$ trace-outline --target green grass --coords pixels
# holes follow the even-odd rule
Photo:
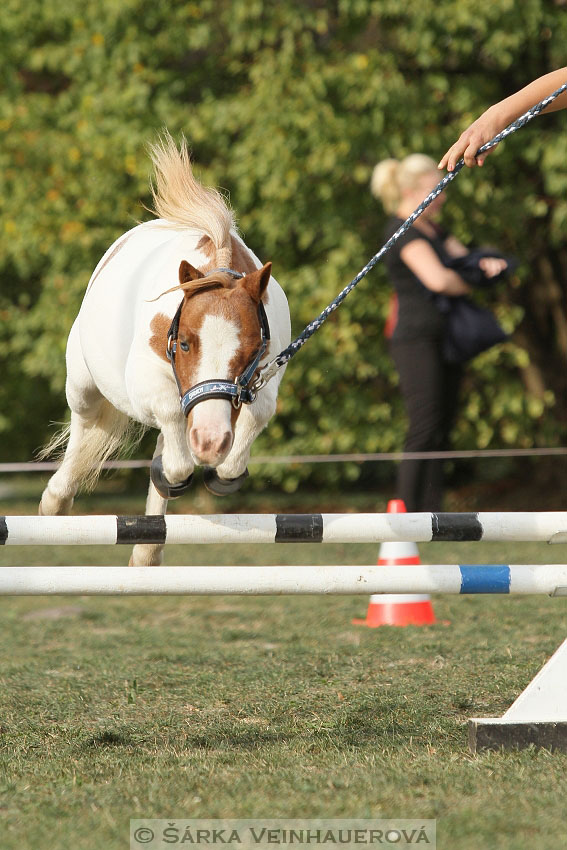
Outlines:
[[[419,628],[372,630],[351,625],[351,619],[364,614],[368,597],[301,597],[5,598],[0,601],[0,848],[10,850],[49,846],[51,850],[116,850],[127,847],[130,817],[368,817],[437,818],[438,848],[474,849],[556,848],[567,845],[565,810],[567,755],[533,750],[470,755],[467,745],[467,718],[501,715],[567,634],[565,600],[542,597],[434,597],[435,615],[451,624]],[[170,547],[167,563],[374,563],[377,547],[310,545]],[[565,547],[529,544],[420,544],[422,562],[562,562]],[[0,564],[126,564],[130,553],[127,547],[13,547],[0,550]],[[80,512],[141,512],[139,502],[100,496],[77,504]],[[25,493],[10,499],[10,513],[33,513],[35,506]]]

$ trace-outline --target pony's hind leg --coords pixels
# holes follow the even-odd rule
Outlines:
[[[136,544],[133,549],[131,557],[129,562],[129,566],[157,566],[161,565],[163,557],[163,544]],[[168,500],[162,497],[156,489],[152,481],[150,480],[145,513],[148,515],[165,515],[167,508]],[[154,453],[154,458],[162,455],[164,443],[163,436],[160,432]]]
[[[52,439],[40,455],[45,457],[66,443],[64,458],[59,468],[50,479],[43,493],[39,507],[39,514],[50,515],[68,514],[71,509],[75,495],[81,485],[94,485],[104,460],[120,446],[128,427],[128,418],[105,399],[94,382],[83,357],[79,334],[78,320],[74,322],[67,344],[67,370],[66,395],[71,414],[70,425]]]
[[[71,413],[71,420],[68,435],[68,440],[63,461],[48,483],[42,495],[38,511],[40,515],[64,515],[70,513],[76,493],[81,483],[83,475],[83,464],[79,463],[81,455],[81,447],[89,421],[82,415],[75,413]]]
[[[58,469],[50,479],[42,495],[39,507],[39,515],[56,515],[69,513],[79,486],[92,487],[97,479],[104,461],[119,448],[128,429],[128,417],[120,412],[101,396],[97,403],[80,413],[72,411],[67,445],[62,463]],[[57,437],[52,443],[58,443]]]

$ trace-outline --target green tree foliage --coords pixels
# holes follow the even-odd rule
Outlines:
[[[93,267],[117,235],[147,216],[149,163],[144,146],[165,126],[188,137],[200,178],[228,190],[246,241],[262,259],[274,261],[274,272],[288,293],[296,333],[314,317],[381,246],[384,216],[367,191],[372,167],[379,159],[423,150],[437,159],[464,126],[490,104],[564,62],[567,22],[562,2],[498,0],[482,6],[472,0],[427,0],[403,5],[396,0],[206,0],[160,4],[146,0],[66,0],[5,0],[0,26],[4,86],[0,94],[1,167],[0,338],[0,427],[4,457],[27,457],[46,436],[48,419],[64,415],[64,354],[66,337]],[[456,438],[463,448],[555,442],[563,435],[567,409],[565,359],[567,355],[566,288],[567,173],[563,116],[543,116],[502,145],[481,171],[462,173],[449,189],[444,222],[468,243],[497,245],[521,258],[516,280],[495,292],[498,315],[515,340],[479,357],[470,367]],[[395,375],[382,335],[390,289],[383,269],[378,266],[291,363],[281,389],[279,413],[258,443],[261,453],[384,451],[401,448],[405,423]],[[302,471],[271,470],[289,490],[297,486]],[[356,467],[339,474],[356,477]]]

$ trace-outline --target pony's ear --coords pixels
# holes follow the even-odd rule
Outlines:
[[[260,269],[248,274],[242,279],[241,284],[255,302],[259,302],[266,289],[270,279],[272,264],[270,261]]]
[[[200,271],[194,267],[187,261],[183,260],[180,265],[179,270],[179,281],[181,285],[193,281],[203,278],[205,275]]]

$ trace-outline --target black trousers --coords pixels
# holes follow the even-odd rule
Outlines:
[[[446,364],[441,355],[441,341],[437,338],[423,338],[405,341],[391,340],[390,350],[400,377],[400,386],[409,419],[409,427],[404,446],[405,452],[440,451],[448,449],[450,445],[450,433],[456,416],[462,369],[460,365]],[[408,512],[428,511],[438,511],[442,509],[443,488],[443,460],[408,460],[401,463],[398,470],[397,497],[403,500]]]

